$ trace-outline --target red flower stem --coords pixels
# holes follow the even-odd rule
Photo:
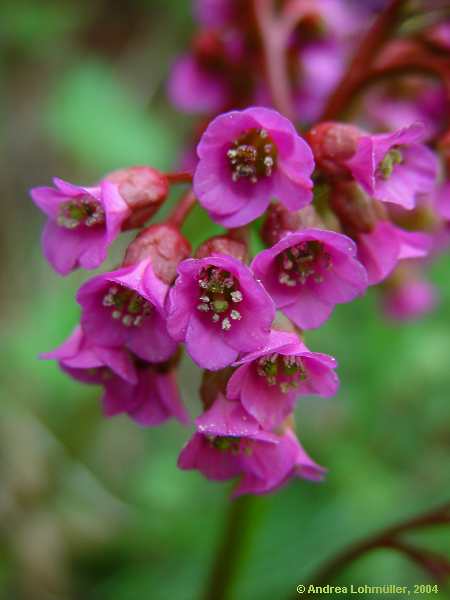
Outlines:
[[[370,86],[382,81],[399,76],[411,74],[417,74],[430,75],[442,81],[447,98],[448,107],[450,104],[450,60],[431,55],[426,54],[420,48],[412,51],[402,56],[395,58],[381,67],[376,67],[368,70],[365,76],[354,89],[352,101],[354,101],[359,93]],[[444,127],[448,127],[449,123],[449,119],[447,118]]]
[[[370,536],[360,542],[351,545],[339,553],[323,565],[318,570],[308,581],[317,585],[330,583],[334,577],[354,561],[358,559],[373,549],[387,548],[400,549],[401,542],[399,543],[396,538],[401,534],[415,530],[437,525],[450,524],[450,502],[449,502],[438,508],[384,529],[380,532]]]
[[[192,181],[192,174],[189,172],[171,172],[165,174],[170,184],[189,183],[193,182]]]
[[[437,553],[422,549],[403,541],[397,540],[393,540],[384,547],[390,548],[402,554],[424,571],[430,577],[440,584],[445,584],[450,576],[450,561],[445,557]]]
[[[196,198],[192,189],[191,189],[183,195],[166,220],[166,223],[178,228],[182,228],[181,227],[191,211],[195,204]]]
[[[250,240],[250,230],[248,225],[247,225],[235,228],[228,229],[228,237],[234,240],[242,242],[247,245],[249,244]]]
[[[287,67],[287,44],[290,27],[287,27],[284,21],[276,16],[274,10],[273,0],[253,0],[253,7],[256,21],[259,31],[263,49],[265,63],[266,75],[274,106],[285,116],[294,121],[296,117],[292,100]]]
[[[387,6],[380,14],[363,40],[355,52],[344,75],[335,90],[331,95],[324,110],[320,120],[332,120],[338,118],[350,103],[355,92],[361,86],[361,81],[366,78],[368,70],[373,63],[373,61],[386,40],[388,40],[396,29],[400,20],[402,10],[406,0],[391,0]]]

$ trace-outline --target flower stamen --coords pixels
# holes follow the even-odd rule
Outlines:
[[[58,225],[67,229],[75,229],[82,225],[88,228],[105,224],[105,213],[100,203],[90,196],[86,195],[78,199],[73,199],[63,203],[59,207],[59,213],[57,219]]]
[[[271,176],[276,165],[276,160],[277,154],[275,145],[270,138],[269,133],[264,129],[250,129],[234,141],[232,146],[227,152],[227,156],[232,174],[232,181],[237,182],[242,178],[248,180],[253,183],[257,183],[262,178]]]
[[[102,305],[107,308],[112,308],[111,317],[115,320],[120,320],[125,327],[130,327],[132,326],[139,327],[142,323],[145,317],[151,313],[152,308],[151,304],[136,292],[124,287],[114,285],[109,288],[102,300]]]
[[[197,306],[197,311],[205,313],[212,313],[212,322],[215,323],[221,322],[221,327],[223,331],[227,331],[231,329],[233,321],[241,320],[242,316],[240,311],[237,310],[232,306],[243,301],[243,295],[241,291],[236,288],[238,282],[229,272],[212,266],[203,269],[199,274],[197,281],[201,291],[199,298],[200,303]]]

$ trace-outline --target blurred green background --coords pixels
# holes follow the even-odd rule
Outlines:
[[[77,384],[60,373],[56,365],[37,361],[38,353],[52,349],[66,337],[79,318],[73,294],[86,275],[78,272],[63,280],[54,274],[41,257],[39,239],[43,220],[26,193],[31,186],[47,184],[54,173],[77,183],[91,183],[111,168],[142,163],[169,168],[178,156],[191,121],[175,114],[165,99],[164,84],[172,59],[186,44],[191,32],[190,2],[179,0],[94,0],[85,3],[72,0],[4,0],[0,3],[1,155],[2,218],[0,222],[2,330],[0,454],[0,600],[136,600],[199,599],[222,532],[230,487],[208,483],[198,474],[177,471],[177,454],[190,433],[175,423],[144,431],[125,418],[102,419],[96,389]],[[328,325],[306,337],[312,349],[336,355],[340,363],[341,393],[333,400],[307,399],[300,401],[297,417],[299,435],[310,454],[330,471],[324,485],[295,481],[274,495],[256,499],[254,519],[234,584],[233,600],[288,598],[315,568],[345,544],[379,528],[447,500],[450,489],[450,368],[450,282],[447,256],[432,267],[431,276],[443,295],[435,314],[407,327],[386,323],[380,314],[375,291],[352,305],[339,307]],[[368,556],[340,575],[340,583],[404,585],[427,582],[427,577],[403,559],[384,550]],[[194,416],[198,411],[198,373],[184,360],[181,381],[183,396]],[[417,537],[425,547],[450,552],[450,532],[436,529]],[[197,242],[211,234],[198,211],[188,222],[189,235]],[[114,251],[119,258],[123,241]]]

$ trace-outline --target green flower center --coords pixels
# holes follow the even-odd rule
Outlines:
[[[303,242],[286,250],[278,255],[277,259],[279,267],[279,274],[278,279],[280,283],[289,287],[294,287],[299,284],[303,285],[312,277],[315,283],[323,283],[323,272],[331,269],[333,265],[330,254],[326,252],[324,244],[319,241],[312,240]]]
[[[276,166],[277,158],[277,148],[266,130],[262,129],[251,129],[243,134],[235,140],[227,152],[227,156],[232,175],[232,181],[237,182],[242,178],[257,184],[259,179],[270,176]]]
[[[301,358],[296,356],[286,356],[275,353],[270,356],[261,357],[256,364],[256,371],[259,376],[265,378],[269,386],[278,386],[282,393],[287,393],[292,390],[298,388],[299,383],[307,379],[307,372]]]
[[[201,270],[199,274],[198,284],[200,289],[199,304],[196,306],[198,311],[211,314],[212,323],[221,323],[222,330],[227,331],[231,329],[233,321],[239,321],[242,317],[241,313],[237,310],[237,306],[243,301],[243,293],[237,288],[238,282],[228,271],[211,266]]]
[[[136,292],[123,286],[114,285],[109,288],[107,293],[103,298],[102,305],[111,309],[111,317],[116,320],[120,320],[125,327],[135,326],[137,327],[141,325],[145,317],[151,313],[152,308],[151,304]]]
[[[78,199],[68,201],[61,204],[59,208],[59,214],[57,219],[58,225],[67,229],[74,229],[82,225],[90,228],[96,226],[105,224],[105,213],[100,203],[90,196],[86,195]]]
[[[243,443],[243,441],[240,437],[228,436],[209,436],[208,439],[212,447],[222,452],[229,452],[234,455],[239,455],[237,454],[243,453],[247,455],[251,455],[252,451],[251,445],[247,442]]]
[[[403,160],[403,156],[400,149],[395,147],[390,150],[387,153],[379,165],[378,164],[377,172],[380,177],[386,180],[390,177],[396,165],[402,164]]]

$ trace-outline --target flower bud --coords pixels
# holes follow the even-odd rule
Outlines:
[[[194,53],[198,61],[204,66],[213,68],[222,66],[224,59],[224,47],[219,35],[216,31],[210,30],[204,30],[197,34],[193,41],[193,47]]]
[[[153,168],[144,166],[137,166],[114,171],[105,178],[109,181],[118,185],[119,193],[132,211],[132,213],[123,226],[124,230],[140,227],[155,214],[168,195],[169,189],[169,183],[167,178],[164,174]]]
[[[191,255],[191,247],[189,242],[181,233],[178,229],[171,225],[163,224],[155,224],[150,226],[137,236],[135,240],[128,246],[124,262],[124,266],[129,266],[149,257],[152,257],[152,264],[155,274],[165,283],[170,284],[175,280],[178,263]]]
[[[298,211],[291,212],[282,205],[278,203],[269,205],[266,218],[261,228],[261,237],[267,246],[272,246],[276,243],[287,233],[293,231],[297,231],[304,228],[316,227],[320,228],[322,225],[321,219],[313,206],[308,206]]]
[[[248,256],[248,250],[247,245],[243,240],[233,239],[232,235],[226,236],[215,236],[202,243],[195,252],[195,258],[204,258],[219,254],[223,254],[231,256],[242,262],[247,262]]]
[[[315,161],[317,166],[324,174],[334,177],[338,176],[343,177],[349,176],[349,170],[346,165],[346,161],[355,153],[358,139],[364,133],[358,128],[349,124],[333,122],[323,122],[311,129],[307,135],[306,138],[313,152]]]
[[[347,183],[341,182],[333,186],[330,198],[330,203],[333,210],[339,219],[345,231],[350,234],[363,233],[369,233],[373,231],[378,219],[379,203],[374,202],[361,188],[352,183]]]

